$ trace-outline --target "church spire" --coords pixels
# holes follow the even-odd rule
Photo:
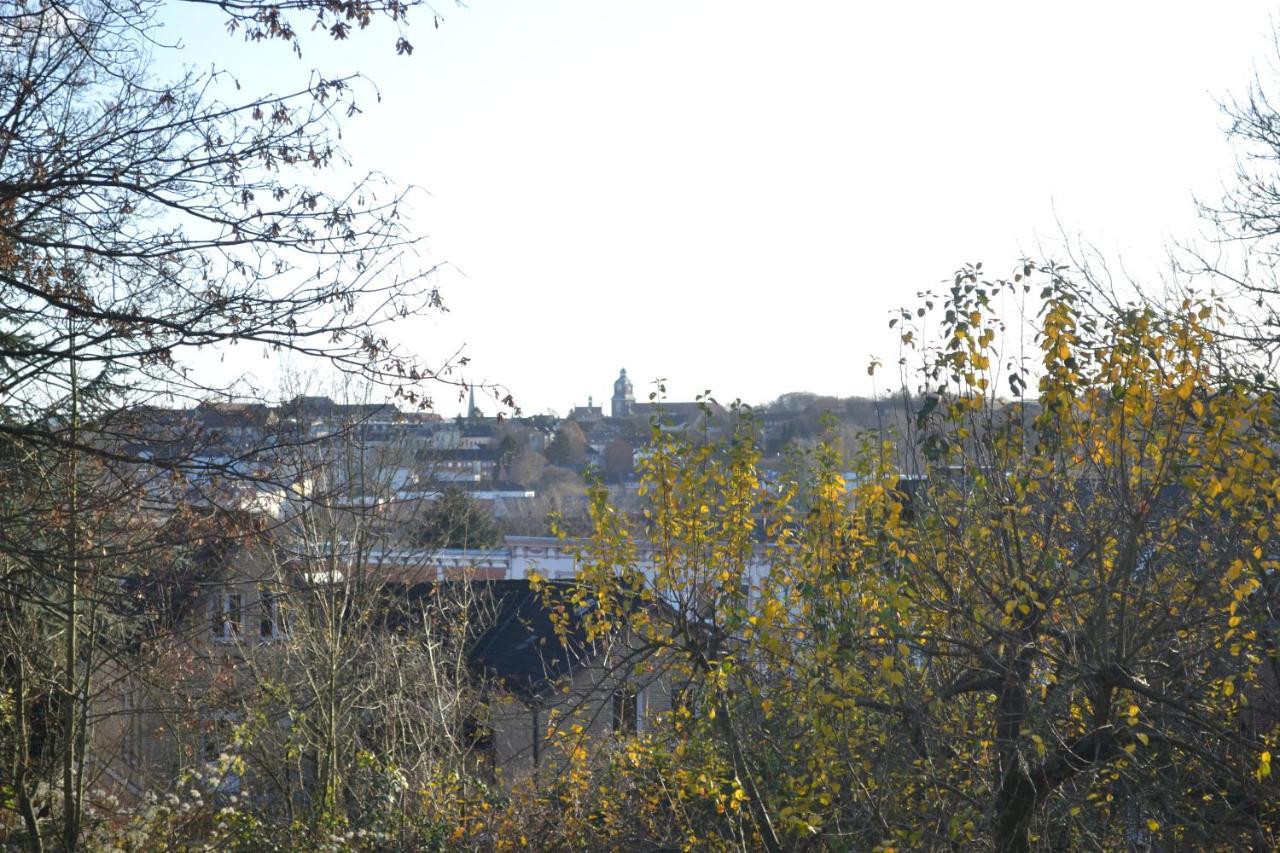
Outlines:
[[[614,392],[611,402],[611,415],[616,418],[631,416],[634,402],[633,386],[627,375],[626,369],[623,368],[614,384]]]

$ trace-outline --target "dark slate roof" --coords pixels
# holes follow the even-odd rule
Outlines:
[[[514,419],[516,423],[520,423],[533,429],[549,433],[554,431],[559,422],[558,418],[548,415],[535,415],[526,417]]]
[[[416,451],[415,456],[420,461],[427,462],[460,461],[483,462],[495,462],[499,459],[500,451],[495,447],[483,447],[479,448],[422,448]]]
[[[508,689],[519,694],[531,696],[544,692],[555,682],[586,663],[591,656],[580,619],[573,617],[564,643],[557,634],[550,618],[551,610],[542,591],[535,591],[526,580],[491,581],[487,591],[492,597],[493,622],[477,639],[470,655],[471,664],[477,674],[497,679]]]
[[[591,659],[595,650],[587,643],[579,613],[570,611],[570,625],[564,642],[555,631],[545,589],[549,586],[551,600],[572,587],[571,581],[548,581],[536,592],[527,580],[472,581],[477,615],[484,627],[469,651],[469,664],[475,676],[495,681],[514,694],[528,701],[551,690],[556,682],[578,669]],[[432,595],[440,584],[427,582],[413,585],[405,592],[410,600]]]
[[[358,420],[372,417],[376,415],[398,415],[398,408],[392,403],[360,403],[356,404],[338,403],[326,396],[308,396],[300,395],[282,404],[280,408],[281,412],[293,416],[304,414],[315,417],[344,417]]]
[[[631,406],[633,415],[641,417],[648,417],[661,416],[664,420],[685,422],[694,420],[703,415],[705,410],[709,410],[712,416],[718,417],[724,414],[725,410],[717,403],[709,401],[705,404],[696,402],[635,403]]]

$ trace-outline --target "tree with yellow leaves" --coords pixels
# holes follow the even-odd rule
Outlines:
[[[1219,369],[1214,343],[1220,306],[1190,298],[1166,312],[1100,303],[1097,290],[1073,283],[1059,267],[1027,268],[1006,281],[983,281],[979,268],[962,270],[941,302],[940,344],[921,350],[924,403],[908,450],[920,461],[907,524],[865,532],[881,552],[874,584],[892,615],[890,624],[870,625],[886,641],[885,674],[898,698],[903,727],[916,732],[915,781],[898,795],[908,839],[936,844],[982,828],[996,851],[1147,842],[1269,848],[1276,843],[1260,765],[1275,737],[1274,551],[1266,545],[1275,522],[1274,399]],[[1047,279],[1036,301],[1035,357],[1014,359],[996,304],[1028,289],[1030,275]],[[1034,400],[1005,403],[995,394],[1002,378],[1015,392],[1034,385]],[[902,333],[909,344],[924,331],[930,314]]]
[[[1056,266],[1022,266],[1008,279],[985,279],[979,266],[958,272],[950,289],[900,320],[911,427],[902,435],[873,437],[843,456],[828,445],[815,452],[806,481],[765,480],[751,418],[742,412],[732,437],[720,442],[655,430],[642,466],[643,523],[624,518],[597,495],[595,536],[583,552],[578,605],[590,598],[597,632],[624,629],[642,640],[677,691],[673,712],[627,748],[632,775],[614,755],[591,788],[597,802],[627,803],[609,818],[603,806],[590,814],[593,843],[604,846],[661,815],[658,843],[702,847],[1059,850],[1147,845],[1272,849],[1280,816],[1270,762],[1278,738],[1276,529],[1280,480],[1274,460],[1275,399],[1223,370],[1215,345],[1220,305],[1191,298],[1168,311],[1112,304]]]

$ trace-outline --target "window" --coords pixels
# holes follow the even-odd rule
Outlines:
[[[613,712],[613,731],[618,734],[634,734],[638,731],[639,709],[639,696],[634,686],[625,684],[618,687],[615,691],[612,698]]]
[[[240,792],[242,780],[235,761],[228,760],[235,754],[237,747],[236,727],[241,721],[240,714],[224,711],[206,711],[201,721],[202,751],[204,756],[206,781],[216,794],[236,794]]]
[[[241,633],[242,617],[242,593],[229,590],[222,590],[214,593],[210,609],[211,627],[213,639],[221,641],[230,641],[238,639]]]
[[[463,722],[463,740],[469,750],[476,753],[489,753],[493,750],[494,744],[493,731],[484,720],[469,715]]]
[[[280,597],[267,586],[259,586],[259,595],[260,637],[264,639],[274,639],[283,635],[284,629],[282,618]]]
[[[466,720],[462,722],[462,742],[466,744],[477,773],[483,779],[492,783],[497,780],[497,768],[493,745],[493,731],[482,717],[467,715]]]
[[[540,767],[542,762],[542,735],[543,737],[540,709],[536,706],[531,709],[532,715],[531,727],[532,735],[533,762],[535,767]]]
[[[138,727],[136,698],[131,684],[126,683],[121,686],[121,709],[123,720],[121,747],[122,757],[128,766],[135,767],[139,764],[141,759],[140,746],[137,735]]]
[[[674,716],[693,716],[694,704],[694,698],[691,680],[672,688],[670,699],[670,713]]]

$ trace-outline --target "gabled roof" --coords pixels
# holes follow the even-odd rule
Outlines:
[[[686,422],[695,420],[708,412],[714,417],[719,417],[725,414],[724,408],[714,401],[708,401],[704,403],[696,402],[681,402],[635,403],[632,407],[633,416],[651,418],[657,416],[664,420],[675,422]]]
[[[496,462],[499,458],[501,452],[495,447],[459,448],[428,448],[419,448],[415,453],[415,457],[418,461],[425,462],[463,461],[478,462]]]
[[[471,669],[477,677],[495,681],[505,689],[526,701],[531,701],[553,689],[555,683],[587,664],[596,654],[596,648],[587,642],[580,612],[570,611],[568,628],[562,640],[551,619],[552,609],[545,594],[549,587],[551,600],[573,586],[571,581],[547,581],[536,591],[527,579],[471,581],[476,616],[483,626],[468,655]],[[404,590],[410,601],[433,595],[438,588],[456,585],[460,581],[422,582]]]
[[[551,611],[541,590],[534,590],[527,580],[502,580],[486,584],[492,597],[492,624],[478,637],[470,655],[471,665],[478,675],[498,679],[506,689],[528,697],[544,692],[555,682],[582,666],[593,656],[579,618],[573,613],[564,640],[558,635],[551,620]]]

